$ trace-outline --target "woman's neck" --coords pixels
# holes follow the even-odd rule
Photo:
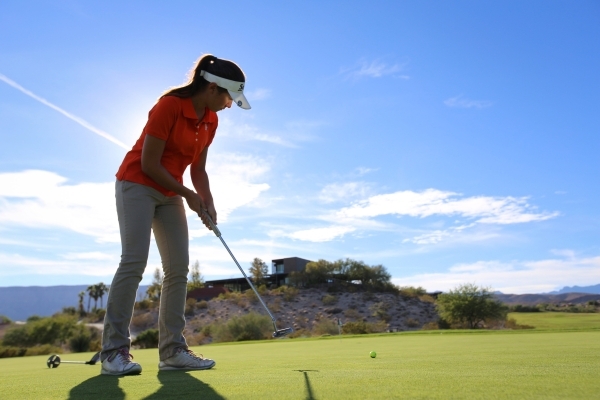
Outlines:
[[[199,93],[191,97],[192,103],[193,105],[199,120],[200,120],[204,117],[206,105],[206,102]]]

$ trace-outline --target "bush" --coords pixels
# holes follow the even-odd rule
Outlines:
[[[2,315],[0,315],[0,325],[9,324],[12,322],[11,319],[6,316]]]
[[[27,350],[26,348],[10,346],[0,346],[0,358],[19,357],[24,356]]]
[[[134,308],[135,309],[145,310],[150,308],[153,307],[154,302],[152,300],[148,299],[145,299],[141,301],[135,303]]]
[[[382,302],[380,302],[371,306],[372,316],[373,316],[377,317],[386,322],[390,321],[391,317],[388,312],[390,305],[386,303]]]
[[[197,301],[193,298],[190,298],[186,300],[185,312],[184,310],[185,315],[190,316],[194,315],[194,313],[196,306]]]
[[[213,338],[216,342],[220,342],[254,340],[266,339],[271,337],[273,328],[270,317],[265,316],[252,312],[238,317],[235,316],[225,323],[215,327]]]
[[[197,308],[200,309],[207,309],[208,307],[208,302],[205,300],[200,300],[196,305]]]
[[[412,318],[408,318],[405,323],[409,327],[415,328],[420,326],[420,322],[417,320]]]
[[[90,351],[91,338],[90,335],[85,332],[81,332],[77,334],[69,339],[69,347],[71,351],[76,353],[79,352],[85,352]]]
[[[144,330],[151,328],[155,328],[157,325],[154,314],[151,312],[146,312],[134,315],[131,321],[131,327],[137,330],[137,331]]]
[[[138,346],[143,349],[148,348],[157,348],[159,340],[159,333],[158,329],[148,329],[138,335],[132,343],[132,345]]]
[[[355,322],[348,322],[342,326],[342,332],[345,334],[363,334],[383,332],[386,328],[386,323],[369,323],[362,321],[357,321]]]
[[[327,294],[329,295],[325,295],[322,299],[322,301],[324,305],[331,305],[336,304],[338,300],[336,296]]]
[[[55,354],[62,353],[62,349],[60,347],[49,345],[51,344],[43,344],[45,345],[40,345],[31,347],[26,349],[25,356],[33,356],[42,355]]]
[[[420,287],[406,286],[404,286],[399,288],[399,294],[404,297],[407,298],[418,298],[418,297],[426,295],[426,291],[424,288]]]
[[[344,315],[348,318],[353,319],[361,319],[362,317],[362,315],[357,310],[353,309],[348,309],[344,311]]]
[[[318,335],[334,335],[339,334],[339,330],[338,325],[334,321],[327,319],[323,319],[314,325],[313,332]]]
[[[518,304],[510,308],[512,312],[539,312],[542,310],[536,306],[532,306],[522,305]]]
[[[63,315],[59,315],[55,317],[42,318],[31,320],[24,325],[15,327],[7,331],[3,339],[4,346],[25,347],[29,347],[40,344],[46,344],[59,345],[65,343],[73,333],[77,331],[77,319],[73,316]]]
[[[422,330],[436,330],[440,329],[438,324],[439,323],[431,321],[433,322],[429,322],[423,325]]]

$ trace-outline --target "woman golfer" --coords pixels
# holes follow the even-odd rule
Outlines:
[[[186,85],[165,92],[149,113],[148,120],[139,139],[125,157],[116,175],[116,202],[122,246],[121,261],[110,287],[102,343],[102,374],[115,375],[140,374],[142,369],[129,352],[131,341],[129,329],[139,282],[146,267],[152,230],[160,253],[164,273],[159,310],[159,370],[211,369],[216,363],[189,350],[183,332],[185,325],[184,315],[189,258],[188,247],[188,231],[183,199],[210,230],[205,211],[216,224],[217,216],[205,167],[209,147],[215,135],[218,123],[217,112],[230,107],[233,101],[242,109],[251,109],[244,95],[245,74],[235,63],[204,54],[197,62]],[[183,185],[182,174],[190,164],[191,179],[195,191]]]

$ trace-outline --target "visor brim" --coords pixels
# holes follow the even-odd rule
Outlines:
[[[227,90],[232,98],[233,102],[243,109],[251,109],[251,107],[249,103],[243,93],[244,92],[235,92]]]

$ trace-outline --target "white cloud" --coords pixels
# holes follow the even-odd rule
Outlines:
[[[359,197],[365,197],[370,190],[368,183],[362,182],[347,182],[345,183],[336,183],[330,184],[324,187],[319,194],[319,198],[322,202],[329,203],[340,201],[347,201]]]
[[[342,68],[342,74],[349,78],[358,79],[363,77],[378,78],[388,75],[392,75],[402,71],[404,65],[400,64],[396,64],[390,65],[379,60],[367,61],[363,59],[359,62],[357,66],[349,68]],[[409,79],[408,75],[397,75],[397,77],[404,79]]]
[[[410,242],[421,245],[434,244],[438,243],[445,239],[447,239],[461,232],[466,229],[474,226],[476,224],[470,224],[450,228],[445,230],[437,230],[413,237],[413,238],[403,240],[403,243]]]
[[[494,225],[503,225],[542,221],[559,216],[558,212],[536,212],[535,207],[529,204],[527,198],[478,196],[461,198],[460,194],[432,189],[419,192],[411,191],[400,191],[392,193],[372,196],[346,207],[320,215],[316,215],[313,219],[330,222],[335,225],[327,228],[310,229],[297,231],[292,229],[293,233],[289,234],[285,231],[275,231],[272,235],[285,236],[300,240],[313,241],[326,241],[341,237],[347,233],[358,231],[377,230],[397,230],[397,226],[391,223],[385,223],[375,220],[376,217],[391,215],[419,218],[434,217],[456,217],[458,226],[424,232],[411,238],[407,238],[403,242],[421,245],[434,244],[455,236],[465,236],[463,231],[475,226]],[[332,184],[323,189],[320,195],[321,200],[329,203],[353,196],[362,196],[360,183],[349,182],[345,184]],[[471,235],[471,239],[478,241],[498,236],[479,231],[477,235]]]
[[[119,229],[114,196],[114,182],[68,184],[68,179],[53,172],[37,170],[27,170],[13,173],[0,173],[0,223],[4,226],[21,226],[33,229],[66,229],[84,235],[94,237],[99,242],[120,242]],[[254,183],[269,171],[270,165],[265,161],[255,157],[228,153],[210,155],[207,167],[211,181],[211,186],[220,221],[225,221],[233,210],[248,204],[258,198],[261,193],[269,189],[269,185],[265,183]],[[193,213],[188,211],[192,218],[191,227],[199,223]],[[189,177],[186,183],[190,185]]]
[[[547,292],[567,286],[579,285],[583,286],[600,282],[600,256],[585,258],[550,259],[535,261],[515,261],[511,262],[489,261],[481,261],[469,264],[459,264],[452,267],[446,272],[439,273],[419,274],[410,276],[393,278],[393,282],[401,286],[413,285],[423,287],[430,291],[437,290],[447,291],[461,284],[473,282],[481,286],[486,286],[508,294],[518,294]]]
[[[473,100],[465,98],[461,95],[454,97],[450,98],[444,101],[444,104],[449,107],[462,108],[476,108],[480,109],[490,107],[493,103],[489,101]]]
[[[339,226],[333,226],[321,228],[316,228],[296,231],[291,233],[281,233],[281,235],[294,239],[312,242],[321,242],[330,241],[343,236],[348,233],[355,231],[356,228],[348,226],[337,225]]]
[[[21,226],[32,228],[58,228],[67,229],[85,235],[95,237],[100,242],[119,242],[119,235],[114,196],[114,183],[83,183],[71,185],[66,184],[67,179],[53,172],[37,170],[27,170],[22,172],[8,173],[0,173],[0,223],[8,225]]]
[[[541,221],[556,217],[559,213],[536,213],[532,212],[533,207],[527,203],[527,198],[476,196],[478,197],[457,198],[459,194],[452,192],[441,191],[436,189],[428,189],[422,192],[406,191],[399,191],[393,193],[373,196],[349,207],[345,207],[334,214],[341,219],[371,218],[383,215],[393,215],[417,217],[422,218],[435,215],[446,216],[459,216],[470,219],[478,218],[476,222],[492,224],[508,224]]]
[[[224,117],[219,120],[219,128],[217,132],[217,136],[221,137],[232,137],[247,141],[258,141],[265,142],[291,148],[297,147],[298,146],[291,141],[283,138],[280,135],[266,132],[255,126],[245,122],[231,120],[230,118]]]
[[[63,254],[63,258],[70,260],[109,260],[118,262],[118,256],[112,253],[105,253],[96,251],[94,252],[90,252],[68,253],[64,255]]]

